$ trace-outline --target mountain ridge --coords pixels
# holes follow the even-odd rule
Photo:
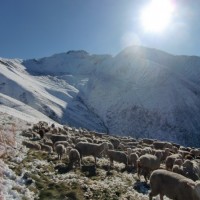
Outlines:
[[[176,142],[186,145],[195,146],[200,145],[200,78],[200,57],[194,56],[177,56],[154,49],[136,46],[132,46],[125,49],[115,56],[107,55],[93,55],[83,50],[77,51],[71,51],[39,59],[24,60],[16,59],[0,59],[1,76],[0,93],[7,95],[28,105],[51,118],[59,123],[67,124],[77,127],[83,127],[88,129],[111,134],[126,135],[130,135],[134,137],[145,137],[154,138]],[[15,86],[15,92],[11,91]]]

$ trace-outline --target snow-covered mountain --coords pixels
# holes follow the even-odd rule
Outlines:
[[[200,145],[200,57],[192,56],[176,56],[154,49],[136,46],[132,46],[125,49],[114,57],[107,55],[91,55],[84,51],[71,51],[36,60],[0,59],[0,110],[5,106],[9,108],[33,117],[37,116],[41,119],[43,115],[61,123],[77,127],[83,127],[92,130],[113,134],[155,138],[172,141],[187,145],[194,146]]]

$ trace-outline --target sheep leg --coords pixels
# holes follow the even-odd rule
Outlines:
[[[110,159],[110,167],[113,166],[113,161],[114,160]]]
[[[138,166],[137,173],[139,179],[140,181],[141,168],[139,167]]]
[[[161,194],[160,195],[160,200],[164,200],[163,197],[165,195]]]
[[[80,167],[82,163],[83,166],[82,154],[80,154]]]
[[[153,196],[151,191],[149,194],[149,200],[153,200],[152,199]]]
[[[95,165],[96,167],[96,157],[94,155]]]
[[[146,174],[144,176],[146,184],[148,181],[148,179]]]
[[[150,177],[151,171],[147,169],[146,172],[147,181],[146,182],[150,179]]]
[[[79,161],[79,166],[81,169],[81,161]]]
[[[132,163],[134,164],[134,167],[137,171],[137,162]]]

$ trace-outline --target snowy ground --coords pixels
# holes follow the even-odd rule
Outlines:
[[[21,199],[25,196],[29,199],[33,199],[34,193],[29,190],[24,184],[22,178],[22,177],[16,175],[12,170],[4,161],[4,159],[11,157],[16,164],[19,164],[23,159],[26,155],[26,152],[24,148],[21,148],[21,136],[19,136],[19,133],[23,130],[30,127],[31,124],[26,121],[23,120],[15,117],[16,116],[9,115],[4,112],[0,112],[0,137],[1,135],[0,143],[1,141],[0,146],[4,148],[3,154],[5,154],[1,156],[0,165],[0,199],[5,200]]]

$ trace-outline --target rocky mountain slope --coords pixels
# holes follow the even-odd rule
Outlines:
[[[200,146],[200,58],[195,56],[176,56],[154,49],[136,46],[132,46],[125,49],[114,57],[107,55],[91,55],[84,51],[70,51],[66,53],[58,54],[46,58],[29,60],[7,59],[0,59],[0,109],[5,109],[5,105],[8,109],[14,109],[18,112],[25,113],[31,116],[46,116],[60,123],[76,127],[83,127],[88,129],[111,134],[126,135],[130,135],[137,138],[144,137],[157,138],[172,141],[191,146]]]

